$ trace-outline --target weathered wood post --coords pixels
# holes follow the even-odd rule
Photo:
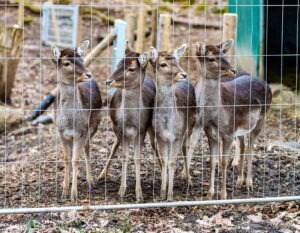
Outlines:
[[[143,52],[144,47],[145,33],[146,15],[146,9],[143,7],[142,6],[139,10],[138,15],[138,20],[137,35],[137,39],[135,49],[138,52]]]
[[[161,14],[159,18],[159,23],[157,37],[157,46],[158,50],[163,50],[167,51],[171,50],[171,34],[170,36],[171,30],[171,18],[170,14]]]
[[[136,25],[137,15],[133,13],[127,13],[125,17],[126,25],[126,41],[127,39],[132,48],[134,47],[135,33]]]
[[[158,19],[156,18],[158,18],[157,9],[155,8],[152,9],[151,22],[151,46],[152,46],[156,47],[157,45],[157,23]]]
[[[10,26],[8,27],[0,26],[0,57],[5,58],[0,60],[0,101],[10,103],[10,97],[19,61],[19,57],[22,51],[23,39],[23,29],[18,26]]]
[[[223,26],[222,41],[227,41],[225,40],[233,39],[235,43],[232,48],[230,48],[228,52],[226,54],[228,57],[229,62],[235,66],[236,66],[235,51],[236,43],[237,25],[237,21],[238,17],[237,14],[233,13],[225,13],[223,17]]]

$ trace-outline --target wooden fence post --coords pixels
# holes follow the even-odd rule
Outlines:
[[[238,18],[237,14],[233,13],[225,13],[223,17],[223,26],[222,41],[227,41],[225,40],[233,39],[234,40],[234,44],[233,46],[226,54],[230,63],[236,65],[235,53],[236,43],[237,24],[237,18]]]
[[[146,15],[146,9],[143,7],[142,6],[139,10],[138,17],[137,37],[136,45],[135,48],[136,52],[143,52],[144,46],[145,33]]]
[[[152,9],[151,24],[151,46],[157,47],[157,20],[158,22],[157,17],[158,17],[157,10],[158,9],[154,8]]]
[[[126,40],[128,40],[132,48],[134,47],[135,34],[136,24],[136,18],[137,20],[136,14],[131,13],[127,13],[125,18],[126,24]]]
[[[161,14],[159,18],[159,26],[157,36],[157,46],[158,50],[163,50],[167,51],[171,50],[171,44],[170,40],[171,40],[170,34],[171,28],[171,18],[170,14]]]

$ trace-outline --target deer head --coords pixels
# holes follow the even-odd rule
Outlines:
[[[70,49],[64,49],[60,50],[59,48],[54,45],[51,45],[53,61],[57,66],[60,75],[59,76],[59,81],[68,84],[72,84],[85,81],[91,78],[92,76],[90,72],[86,70],[82,57],[87,49],[89,45],[89,41],[87,40],[83,42],[74,50]]]
[[[187,47],[186,44],[182,45],[171,52],[164,52],[166,51],[159,52],[153,47],[150,48],[149,57],[155,73],[157,74],[157,80],[158,84],[160,82],[171,85],[175,81],[182,81],[186,80],[188,76],[187,74],[182,68],[179,63],[180,58],[182,57]]]
[[[145,73],[146,68],[148,61],[148,57],[146,53],[144,53],[140,54],[134,51],[133,50],[130,46],[128,40],[126,43],[125,56],[125,58],[120,61],[117,66],[117,68],[110,78],[106,80],[106,85],[113,87],[130,89],[139,88],[143,84]]]
[[[235,70],[231,65],[226,59],[224,54],[233,46],[234,42],[233,40],[227,40],[227,41],[220,43],[222,44],[214,45],[205,45],[204,43],[200,43],[196,45],[196,55],[201,65],[201,70],[202,68],[205,73],[207,78],[216,79],[217,79],[223,76],[232,76],[235,74]]]

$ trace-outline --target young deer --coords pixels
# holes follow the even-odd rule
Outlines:
[[[125,54],[125,58],[119,62],[116,70],[108,80],[107,78],[106,85],[117,88],[117,89],[111,100],[110,107],[110,115],[113,125],[113,130],[116,136],[109,158],[105,166],[98,179],[102,179],[106,176],[111,160],[114,156],[121,142],[122,143],[123,149],[122,172],[122,176],[121,185],[119,190],[119,194],[122,200],[126,191],[127,167],[129,156],[129,145],[133,140],[134,152],[134,158],[136,174],[136,199],[138,203],[143,200],[141,185],[140,174],[141,151],[143,147],[144,141],[147,131],[150,135],[150,139],[153,149],[154,147],[154,135],[150,128],[151,124],[152,114],[155,95],[155,86],[152,80],[145,78],[145,74],[148,58],[146,53],[140,54],[133,51],[127,41]]]
[[[196,89],[197,95],[197,102],[199,109],[198,119],[201,119],[201,124],[208,138],[211,156],[210,177],[210,183],[208,193],[208,199],[212,199],[214,195],[214,185],[216,161],[217,156],[222,155],[221,164],[222,173],[221,194],[221,199],[226,199],[227,195],[226,186],[226,174],[228,158],[234,137],[240,138],[249,134],[249,154],[247,158],[248,163],[246,185],[249,189],[253,189],[252,178],[252,154],[254,141],[260,132],[262,128],[266,113],[271,102],[272,96],[271,89],[265,81],[252,77],[247,73],[241,74],[236,79],[231,64],[225,59],[224,54],[232,45],[233,41],[229,40],[217,46],[201,44],[197,47],[196,52],[201,68],[200,79]],[[243,172],[244,144],[241,147],[242,151],[240,163],[240,173],[238,179],[239,185],[244,182]],[[232,79],[232,81],[223,82],[226,79]]]
[[[101,119],[100,114],[100,109],[102,105],[101,97],[97,83],[92,79],[92,75],[84,66],[82,56],[89,45],[89,41],[84,41],[76,50],[66,49],[61,50],[55,46],[51,46],[53,55],[54,61],[58,69],[58,86],[59,90],[57,98],[54,105],[54,121],[59,135],[63,150],[65,165],[65,171],[63,183],[63,191],[62,196],[65,198],[69,191],[71,167],[71,160],[73,174],[72,179],[71,200],[76,201],[78,196],[77,191],[78,160],[80,159],[80,151],[84,148],[87,182],[90,190],[93,181],[91,171],[89,149],[90,141],[97,129],[99,123]]]
[[[172,52],[158,52],[153,46],[150,50],[150,61],[153,67],[156,78],[156,92],[155,108],[152,123],[152,127],[155,133],[156,139],[161,157],[161,170],[162,174],[161,193],[161,198],[171,200],[173,199],[173,183],[177,156],[181,149],[185,159],[187,158],[186,154],[187,150],[187,142],[190,136],[195,121],[196,105],[194,88],[187,81],[187,73],[180,67],[179,60],[186,50],[186,45],[184,44]],[[188,182],[190,182],[190,177],[187,175]],[[167,185],[168,187],[168,194],[167,191]]]

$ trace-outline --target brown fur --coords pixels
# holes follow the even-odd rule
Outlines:
[[[63,184],[63,192],[62,196],[64,197],[68,194],[69,188],[71,168],[71,161],[73,173],[72,180],[71,200],[76,201],[78,196],[77,191],[77,184],[78,162],[81,150],[84,150],[87,176],[87,182],[91,190],[92,180],[89,152],[90,141],[95,133],[101,118],[100,111],[102,104],[100,92],[97,84],[94,80],[90,79],[91,75],[84,66],[83,60],[75,50],[66,49],[61,51],[60,58],[55,62],[58,66],[59,75],[58,78],[58,87],[59,91],[54,106],[54,121],[59,134],[63,149],[65,164],[65,172]]]
[[[201,78],[197,84],[198,100],[203,106],[211,106],[200,110],[198,119],[203,119],[202,126],[208,138],[211,154],[211,177],[208,198],[211,199],[214,194],[214,180],[216,157],[223,154],[221,161],[222,173],[221,198],[226,198],[227,194],[226,189],[226,174],[228,157],[233,139],[236,135],[241,139],[246,134],[250,133],[249,145],[250,151],[247,157],[248,161],[248,170],[246,183],[248,188],[252,188],[252,151],[253,143],[262,128],[265,115],[271,102],[272,97],[271,90],[267,83],[261,80],[252,77],[246,73],[238,72],[235,76],[232,72],[232,67],[226,59],[222,49],[231,47],[225,44],[231,41],[227,41],[219,46],[207,45],[209,46],[202,45],[196,52],[200,63],[203,68]],[[240,174],[238,178],[238,183],[243,184],[244,142],[241,146]],[[205,48],[205,57],[202,53]]]
[[[110,105],[110,116],[113,124],[113,128],[116,138],[108,160],[104,168],[99,177],[99,179],[104,179],[109,168],[111,161],[115,154],[115,153],[121,143],[123,148],[122,173],[122,178],[119,193],[121,199],[124,197],[127,186],[127,166],[129,158],[129,144],[133,141],[136,178],[136,195],[137,203],[143,199],[141,186],[140,173],[141,152],[146,134],[148,131],[152,146],[155,150],[155,144],[153,132],[151,129],[151,123],[155,94],[155,86],[152,80],[145,78],[145,73],[147,61],[142,65],[140,63],[139,59],[141,55],[127,48],[126,51],[126,57],[120,61],[115,72],[113,74],[106,82],[108,84],[118,88],[113,95]]]
[[[181,67],[179,63],[179,59],[176,59],[175,56],[179,57],[182,55],[182,51],[178,52],[182,46],[172,53],[168,52],[160,52],[156,53],[154,48],[151,49],[152,63],[151,61],[156,77],[156,87],[157,91],[156,96],[156,101],[152,123],[152,127],[155,131],[156,138],[159,148],[162,166],[161,198],[171,200],[173,199],[173,190],[174,174],[176,167],[176,161],[179,153],[181,150],[186,159],[187,144],[195,122],[196,105],[194,88],[186,80],[187,75]],[[189,174],[186,174],[187,181],[190,185],[191,182]],[[185,167],[188,166],[185,159]],[[157,58],[155,54],[158,54]]]

